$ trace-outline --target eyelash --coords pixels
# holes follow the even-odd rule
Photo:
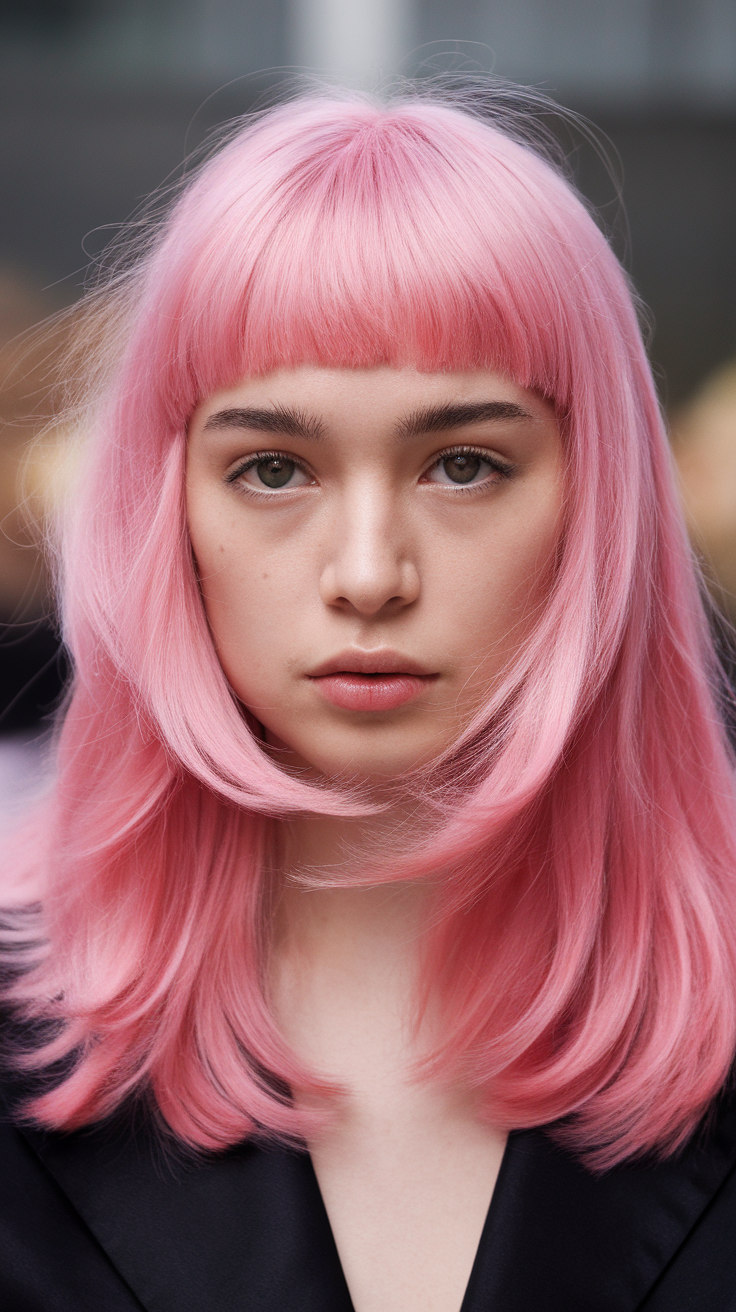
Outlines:
[[[284,451],[270,450],[265,450],[256,453],[244,460],[233,470],[226,475],[224,481],[228,484],[233,484],[246,472],[262,461],[287,459],[303,472],[309,472],[303,463]]]
[[[425,476],[445,460],[458,455],[468,455],[477,456],[486,464],[490,466],[491,470],[504,480],[511,478],[515,471],[514,466],[491,454],[487,449],[466,445],[457,445],[441,452],[424,472]],[[454,494],[458,493],[467,495],[477,493],[488,486],[492,482],[487,475],[483,482],[463,485],[441,484],[443,488]]]
[[[487,449],[465,445],[458,445],[441,451],[423,473],[422,478],[445,460],[458,455],[467,455],[478,456],[502,479],[509,479],[515,471],[513,466],[490,454]],[[280,459],[286,458],[303,472],[309,474],[307,467],[299,460],[283,451],[271,450],[255,452],[225,476],[225,484],[232,485],[250,469],[265,460]],[[449,483],[440,485],[452,493],[472,494],[489,485],[487,477],[482,483],[453,486]],[[244,486],[240,489],[245,495],[264,496],[271,496],[275,493],[262,493],[257,489]]]

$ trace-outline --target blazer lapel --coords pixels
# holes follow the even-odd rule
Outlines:
[[[245,1145],[221,1157],[192,1163],[168,1154],[162,1141],[142,1125],[116,1132],[109,1126],[67,1135],[22,1131],[148,1312],[354,1312],[309,1155],[276,1147]],[[707,1136],[695,1136],[681,1154],[662,1163],[627,1164],[595,1177],[539,1129],[511,1133],[461,1311],[557,1312],[636,1312],[736,1165],[736,1103],[724,1100]]]
[[[23,1133],[148,1312],[313,1312],[352,1312],[352,1306],[309,1155],[281,1148],[245,1145],[221,1157],[190,1162],[168,1155],[163,1143],[141,1126],[120,1133],[106,1127],[62,1136],[24,1128]]]
[[[528,1312],[531,1307],[551,1312],[635,1312],[736,1164],[736,1108],[724,1100],[707,1137],[698,1134],[677,1157],[658,1163],[623,1164],[601,1176],[592,1175],[541,1130],[517,1131],[510,1138],[461,1312],[485,1312],[492,1307],[508,1312]]]

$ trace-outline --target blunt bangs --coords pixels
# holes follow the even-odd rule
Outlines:
[[[603,236],[568,186],[546,162],[490,125],[445,106],[406,104],[383,110],[352,102],[336,105],[327,100],[300,107],[301,137],[294,143],[290,108],[279,110],[229,144],[203,172],[175,215],[162,252],[163,298],[166,324],[176,323],[172,363],[186,369],[199,399],[243,377],[301,363],[356,367],[412,365],[424,371],[493,368],[567,406],[574,369],[575,323],[587,317],[595,330],[595,310],[583,271],[593,262],[614,263]],[[173,390],[182,396],[180,377]]]

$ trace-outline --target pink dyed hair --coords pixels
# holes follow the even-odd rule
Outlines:
[[[350,800],[287,776],[263,752],[218,665],[201,604],[186,531],[182,482],[187,423],[197,400],[245,375],[310,360],[344,367],[412,363],[423,370],[493,368],[555,400],[567,447],[566,524],[554,586],[532,638],[455,756],[454,804],[428,850],[415,852],[392,873],[397,879],[440,871],[442,912],[429,958],[454,1020],[437,1068],[463,1068],[487,1093],[495,1120],[510,1126],[541,1124],[568,1115],[567,1138],[600,1166],[646,1150],[670,1151],[685,1139],[727,1077],[736,1044],[736,840],[732,767],[717,706],[716,666],[676,496],[665,435],[627,281],[604,238],[567,182],[539,154],[487,119],[446,103],[410,95],[384,108],[352,97],[301,99],[249,120],[194,177],[123,286],[127,323],[94,400],[84,477],[63,537],[63,618],[75,673],[58,743],[58,782],[24,858],[43,876],[46,949],[13,989],[29,1013],[65,1022],[33,1060],[39,1065],[76,1053],[72,1071],[30,1106],[37,1121],[72,1128],[106,1116],[132,1091],[147,1088],[174,1134],[199,1148],[220,1149],[257,1131],[299,1137],[308,1125],[283,1089],[310,1081],[277,1034],[262,989],[265,942],[261,871],[270,821],[298,810],[346,811]]]

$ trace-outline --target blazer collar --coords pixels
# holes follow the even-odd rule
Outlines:
[[[262,1312],[354,1312],[309,1155],[279,1147],[245,1145],[219,1157],[191,1162],[168,1152],[162,1141],[143,1125],[121,1129],[108,1126],[62,1136],[23,1127],[22,1132],[148,1312],[231,1312],[235,1307]]]
[[[24,1129],[24,1134],[148,1312],[229,1312],[243,1306],[252,1312],[354,1312],[317,1182],[307,1153],[247,1144],[217,1158],[192,1163],[168,1155],[156,1135],[140,1125],[122,1130],[108,1126],[67,1135]],[[552,1312],[635,1312],[736,1163],[736,1104],[722,1100],[706,1138],[696,1136],[678,1156],[658,1164],[626,1164],[596,1178],[539,1129],[511,1134],[461,1312],[485,1312],[489,1307],[518,1312],[540,1307]]]
[[[681,1153],[662,1162],[636,1162],[620,1166],[595,1177],[540,1129],[511,1133],[461,1312],[483,1312],[490,1307],[509,1312],[528,1312],[531,1307],[549,1312],[627,1312],[636,1312],[711,1200],[736,1165],[736,1103],[725,1097],[718,1106],[706,1132],[695,1135]]]

